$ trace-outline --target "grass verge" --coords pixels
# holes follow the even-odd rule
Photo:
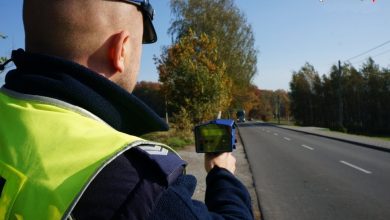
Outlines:
[[[295,122],[293,121],[282,120],[281,118],[280,123],[280,124],[278,123],[280,122],[276,119],[272,119],[266,122],[269,123],[274,124],[281,125],[287,125],[294,126],[295,124]]]
[[[383,136],[372,134],[367,134],[355,133],[351,132],[334,130],[327,128],[318,128],[318,130],[323,131],[335,133],[345,134],[350,135],[354,135],[369,138],[377,139],[386,141],[390,141],[390,137],[388,136]],[[288,124],[285,122],[283,122],[281,121],[280,125],[284,125],[288,125],[292,127],[306,127],[304,126],[294,125],[291,121],[290,124]],[[268,123],[275,124],[275,125],[279,125],[277,122],[273,121],[269,121]]]
[[[148,140],[165,144],[173,148],[174,149],[179,149],[189,145],[194,144],[194,139],[193,135],[191,131],[183,131],[177,130],[173,128],[168,131],[164,132],[154,132],[143,135],[142,138]]]

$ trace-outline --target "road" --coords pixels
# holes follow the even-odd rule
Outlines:
[[[368,220],[390,220],[390,153],[379,151],[325,138],[287,130],[261,123],[240,123],[239,128],[241,136],[252,171],[257,193],[259,199],[262,215],[265,220],[306,220],[331,220],[357,220],[361,219]]]

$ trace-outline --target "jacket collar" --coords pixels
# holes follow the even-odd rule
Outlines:
[[[9,72],[6,76],[4,87],[21,93],[44,96],[61,100],[85,109],[91,112],[119,131],[133,135],[141,135],[150,132],[168,130],[168,125],[152,110],[136,97],[109,80],[89,69],[76,63],[56,57],[40,54],[29,53],[19,49],[12,52],[12,59],[17,68]]]

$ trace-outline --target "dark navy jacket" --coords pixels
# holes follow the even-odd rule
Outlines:
[[[209,172],[206,179],[207,186],[205,204],[191,199],[197,182],[194,176],[181,174],[186,163],[172,153],[166,156],[152,155],[140,148],[133,148],[114,160],[106,167],[99,174],[89,187],[73,211],[72,217],[76,219],[216,219],[253,219],[249,194],[243,184],[227,170],[216,167]],[[151,110],[134,96],[130,94],[112,82],[83,66],[58,58],[44,55],[28,53],[20,50],[13,51],[12,58],[17,68],[7,73],[5,88],[25,94],[44,96],[61,100],[88,110],[119,131],[134,135],[140,135],[151,131],[167,130],[168,126]]]

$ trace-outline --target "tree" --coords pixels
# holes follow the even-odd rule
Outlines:
[[[167,98],[170,110],[177,115],[176,119],[181,119],[188,116],[192,123],[197,123],[215,118],[218,112],[226,110],[231,100],[231,94],[230,92],[232,84],[230,79],[226,74],[226,67],[224,63],[218,61],[219,55],[215,38],[211,38],[205,34],[198,36],[190,30],[186,36],[182,36],[180,40],[165,50],[160,58],[155,58],[159,73],[159,79],[162,84],[162,90]]]
[[[257,58],[257,51],[254,46],[254,36],[251,25],[248,24],[244,15],[234,4],[233,0],[171,0],[171,7],[175,17],[170,27],[169,32],[176,41],[187,34],[191,29],[198,38],[202,33],[206,33],[211,38],[216,38],[216,48],[219,52],[217,62],[226,64],[226,70],[227,74],[234,83],[232,88],[233,98],[232,108],[238,109],[243,107],[248,101],[246,98],[247,90],[250,86],[250,83],[256,72]]]
[[[383,76],[378,65],[374,61],[373,59],[369,58],[366,63],[363,64],[361,72],[366,82],[364,91],[365,91],[365,118],[364,125],[367,130],[371,132],[377,133],[381,133],[382,128],[385,127],[381,118],[382,113],[382,109],[389,103],[382,103],[382,96],[383,98],[385,93],[384,88]]]
[[[314,123],[314,119],[315,117],[313,97],[314,91],[314,87],[316,80],[318,77],[318,73],[311,64],[307,63],[297,72],[293,72],[292,80],[290,83],[290,88],[291,110],[295,118],[297,124],[302,125],[310,125]]]
[[[363,101],[365,86],[365,82],[363,77],[361,73],[351,65],[346,65],[342,68],[343,70],[343,87],[344,119],[344,125],[348,130],[350,132],[363,132],[363,122],[364,100]]]
[[[0,57],[0,65],[4,63],[8,60],[7,57]],[[8,37],[5,35],[0,33],[0,39],[5,39]],[[0,69],[0,74],[4,71]]]
[[[274,91],[268,90],[259,90],[256,86],[252,86],[250,90],[252,93],[247,96],[253,97],[251,99],[251,105],[247,105],[249,107],[244,109],[248,112],[248,118],[260,119],[264,121],[268,121],[273,118],[277,118],[278,114],[282,119],[289,119],[290,113],[290,100],[287,92],[283,90],[278,90]]]
[[[241,94],[244,96],[239,99],[242,100],[242,103],[239,108],[238,106],[236,109],[238,109],[236,110],[243,109],[247,112],[251,112],[249,111],[254,108],[254,106],[258,105],[260,101],[260,91],[257,87],[257,86],[251,84],[247,90],[245,94]]]
[[[6,57],[0,57],[0,64],[4,63],[7,59]]]
[[[148,82],[142,81],[138,83],[137,83],[133,92],[133,94],[143,101],[157,113],[160,117],[164,117],[165,115],[165,98],[163,94],[161,92],[161,84],[156,82]]]
[[[298,123],[302,125],[321,126],[327,127],[334,130],[340,130],[355,133],[359,133],[381,135],[389,135],[390,133],[390,95],[390,69],[382,69],[369,57],[360,70],[355,69],[351,64],[345,64],[341,66],[341,75],[338,66],[332,65],[329,75],[324,75],[321,79],[315,72],[313,67],[307,64],[299,71],[293,73],[292,81],[290,83],[291,90],[290,94],[292,101],[292,112]],[[340,102],[343,111],[340,111]],[[340,127],[340,122],[344,126]],[[309,116],[313,119],[308,118]]]
[[[384,126],[383,129],[383,134],[385,135],[390,133],[390,104],[389,106],[390,100],[390,69],[387,68],[382,70],[383,78],[383,93],[382,102],[383,106],[381,114],[381,117],[383,121]]]
[[[290,100],[288,94],[285,90],[279,90],[281,89],[274,91],[273,98],[274,96],[273,100],[276,101],[274,106],[275,106],[276,109],[274,110],[275,114],[276,118],[279,113],[280,118],[287,119],[289,118],[290,114]]]
[[[257,94],[258,100],[251,110],[249,110],[248,113],[249,118],[261,119],[261,120],[265,121],[269,121],[273,116],[273,108],[272,103],[273,91],[267,90],[260,90]]]
[[[0,57],[0,64],[2,64],[8,60],[6,57]],[[7,37],[7,36],[0,33],[0,38],[2,39],[6,39]],[[2,72],[0,69],[0,74]]]

